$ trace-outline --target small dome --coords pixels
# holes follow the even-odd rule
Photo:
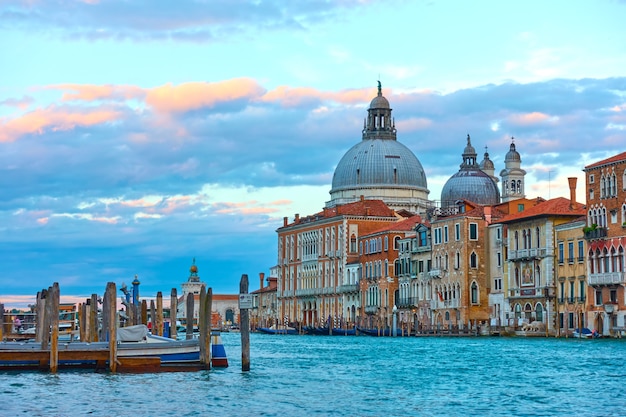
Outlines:
[[[484,160],[479,165],[481,170],[486,170],[484,169],[490,170],[494,170],[495,168],[493,161],[490,160],[488,152],[485,152],[484,156]]]
[[[505,157],[505,162],[514,161],[520,161],[521,163],[521,158],[519,153],[516,150],[515,144],[511,142],[509,153],[508,151]]]
[[[192,265],[190,268],[190,272],[195,274],[196,273],[198,272],[198,269],[196,265]]]
[[[493,180],[485,173],[479,170],[472,169],[470,170],[461,170],[455,174],[447,181],[442,190],[441,197],[441,207],[447,207],[453,205],[455,201],[463,199],[468,200],[481,205],[491,205],[498,204],[500,199],[500,194],[497,186]]]
[[[377,96],[371,101],[370,105],[370,109],[389,109],[390,107],[389,101],[379,92]]]

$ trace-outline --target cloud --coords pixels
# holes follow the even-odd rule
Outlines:
[[[111,108],[79,108],[59,107],[54,106],[43,109],[38,109],[15,118],[6,120],[0,119],[0,142],[6,142],[13,141],[24,135],[31,134],[41,135],[47,132],[51,132],[71,130],[77,127],[86,127],[118,120],[121,116],[120,112]]]
[[[161,112],[183,112],[205,108],[212,108],[221,103],[232,103],[240,101],[246,102],[262,94],[265,90],[255,81],[248,78],[238,78],[215,83],[191,82],[175,86],[170,84],[151,89],[147,92],[146,99],[146,103]]]

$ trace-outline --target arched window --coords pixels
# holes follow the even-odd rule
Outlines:
[[[357,250],[357,240],[355,235],[353,234],[350,239],[350,251],[351,253],[355,253]]]
[[[521,306],[519,303],[515,305],[515,317],[516,319],[520,319],[522,315],[521,313],[522,309],[521,310]]]
[[[514,244],[516,252],[518,249],[519,251],[519,232],[517,231],[515,231],[514,238]]]
[[[527,246],[527,231],[525,230],[523,230],[522,235],[523,245],[523,249],[528,249]]]
[[[516,267],[515,270],[515,274],[514,278],[515,280],[515,284],[516,288],[519,288],[520,286],[520,271],[518,267]]]
[[[524,307],[524,317],[528,322],[532,321],[532,306],[528,303],[526,303]]]
[[[446,311],[445,314],[445,319],[446,321],[450,321],[450,315],[449,311]]]
[[[541,270],[539,265],[538,264],[535,268],[535,286],[538,287],[536,288],[541,287]]]
[[[388,236],[385,236],[384,239],[384,251],[388,251]]]
[[[474,280],[471,285],[471,303],[474,304],[478,304],[479,302],[479,295],[478,286],[476,282]]]
[[[477,254],[474,252],[472,252],[470,256],[470,267],[472,268],[476,268],[478,267]]]
[[[536,236],[536,248],[541,248],[541,243],[540,245],[541,240],[540,233],[540,228],[538,227],[536,227],[536,232],[535,230]]]
[[[536,311],[535,309],[536,315],[536,320],[541,322],[545,321],[543,319],[543,308],[542,304],[538,303],[536,306]]]
[[[394,249],[397,250],[399,249],[399,244],[400,238],[399,236],[395,236],[394,239]]]

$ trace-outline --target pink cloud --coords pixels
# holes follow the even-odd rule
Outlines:
[[[116,120],[120,118],[120,112],[112,110],[100,109],[92,109],[77,111],[73,111],[52,107],[45,109],[39,109],[25,114],[19,117],[6,121],[0,120],[0,142],[8,142],[13,141],[22,136],[28,134],[41,134],[47,131],[58,131],[71,130],[78,126],[90,126],[104,123]]]
[[[374,89],[361,89],[345,90],[337,92],[322,92],[312,88],[302,87],[298,87],[294,88],[286,86],[280,86],[275,89],[264,94],[260,100],[264,102],[276,102],[285,107],[296,107],[309,102],[318,101],[331,101],[344,104],[357,104],[369,101],[376,94]]]
[[[517,114],[509,116],[508,119],[509,122],[515,125],[522,125],[526,126],[545,122],[550,120],[550,116],[543,113],[537,112],[530,113],[522,114]]]
[[[170,84],[148,90],[146,97],[146,103],[158,111],[165,112],[183,112],[208,107],[213,107],[218,103],[242,99],[247,99],[251,100],[262,95],[265,90],[254,80],[247,78],[238,78],[215,83],[197,82],[190,82],[175,86]]]
[[[0,105],[19,108],[20,109],[24,109],[34,102],[33,98],[29,96],[24,96],[20,98],[12,98],[0,101]]]
[[[46,87],[46,89],[63,90],[70,90],[75,92],[62,94],[62,101],[84,101],[107,100],[125,100],[144,97],[146,93],[144,89],[134,86],[116,85],[60,84]]]

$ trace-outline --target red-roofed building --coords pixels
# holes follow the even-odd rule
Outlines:
[[[576,178],[569,178],[570,199],[560,197],[541,202],[525,210],[505,216],[499,222],[507,226],[508,268],[507,284],[508,292],[505,297],[508,302],[507,310],[510,312],[516,326],[536,322],[534,329],[540,328],[551,334],[556,332],[556,313],[555,249],[557,245],[554,228],[559,225],[576,219],[585,214],[586,210],[583,204],[576,202]]]
[[[285,217],[283,227],[277,229],[278,237],[278,262],[272,273],[277,279],[277,314],[282,322],[313,326],[326,325],[328,317],[336,318],[343,323],[355,323],[358,311],[361,305],[357,274],[354,267],[347,268],[359,260],[359,241],[361,237],[401,219],[393,210],[380,200],[362,200],[329,208],[310,216],[302,217],[296,214],[294,221],[290,223]]]
[[[409,245],[404,239],[408,236],[415,236],[415,226],[423,221],[419,214],[403,220],[392,223],[368,234],[362,235],[359,239],[359,253],[360,287],[362,306],[358,310],[358,325],[370,329],[391,327],[395,307],[399,307],[408,296],[406,275],[410,272],[411,265],[409,257],[399,258],[399,253],[403,245]],[[403,277],[403,288],[401,297],[399,282],[399,277]]]
[[[626,276],[624,271],[626,240],[626,151],[585,167],[587,194],[587,225],[584,232],[588,243],[587,253],[588,257],[590,295],[587,305],[587,317],[589,324],[602,334],[607,335],[621,334],[626,328],[626,313],[624,288],[626,284]]]

